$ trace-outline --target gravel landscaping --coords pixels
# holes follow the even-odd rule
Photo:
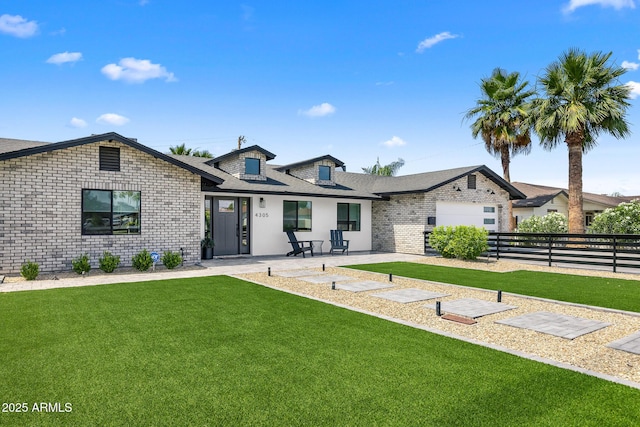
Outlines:
[[[607,344],[640,331],[640,314],[618,312],[611,310],[586,307],[503,293],[502,302],[518,308],[477,318],[477,324],[466,325],[442,319],[436,315],[435,311],[424,306],[433,303],[437,300],[401,303],[373,296],[381,291],[352,292],[338,289],[332,291],[330,283],[310,283],[294,277],[280,277],[274,271],[271,277],[265,273],[243,274],[237,277],[261,284],[340,305],[395,319],[472,340],[568,364],[573,366],[630,381],[640,383],[640,355],[608,348]],[[605,322],[612,325],[571,340],[534,331],[495,323],[498,321],[534,312],[551,312]],[[633,279],[638,280],[638,275],[613,273],[589,270],[578,270],[519,264],[507,261],[469,262],[432,257],[426,257],[421,260],[426,263],[455,267],[479,269],[500,272],[526,269],[539,271]],[[496,292],[393,276],[393,290],[411,288],[446,294],[450,296],[436,299],[443,302],[466,298],[496,301]],[[338,268],[326,268],[326,274],[348,276],[356,280],[369,280],[388,281],[388,275]]]

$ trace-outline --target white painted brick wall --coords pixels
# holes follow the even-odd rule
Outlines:
[[[200,216],[201,204],[200,177],[131,147],[115,142],[99,142],[0,162],[0,273],[17,273],[26,260],[38,262],[42,272],[71,270],[71,260],[87,252],[94,268],[98,268],[98,259],[106,249],[121,258],[121,266],[131,266],[131,257],[144,248],[161,253],[167,250],[178,251],[182,248],[188,265],[200,260]],[[141,233],[136,235],[81,236],[81,209],[82,189],[129,190],[141,192]],[[121,148],[121,172],[99,171],[98,148],[101,145]]]
[[[424,253],[424,239],[423,232],[432,230],[434,226],[428,224],[428,216],[436,216],[436,201],[467,202],[472,202],[502,205],[502,209],[498,209],[499,216],[497,227],[498,231],[508,231],[508,211],[507,207],[508,193],[482,174],[477,174],[476,189],[467,189],[467,178],[465,177],[427,193],[419,193],[391,196],[390,201],[372,201],[372,249],[378,251],[420,254]],[[456,191],[452,188],[455,183],[462,191]],[[491,190],[496,194],[491,194],[487,189]]]

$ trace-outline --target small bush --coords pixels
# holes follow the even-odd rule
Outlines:
[[[39,267],[38,263],[29,261],[27,261],[22,265],[21,270],[21,275],[27,280],[32,280],[36,279],[39,273]]]
[[[147,271],[153,264],[152,258],[150,253],[145,249],[132,257],[132,263],[133,267],[140,271]]]
[[[88,254],[85,253],[72,261],[72,270],[78,274],[88,273],[91,269],[91,267]]]
[[[99,268],[103,271],[107,273],[111,273],[119,266],[120,262],[120,257],[113,255],[108,251],[104,251],[102,256],[99,260]]]
[[[482,253],[488,250],[488,232],[486,229],[473,226],[442,226],[434,228],[429,238],[429,244],[445,258],[457,258],[467,260],[473,260]]]
[[[182,258],[180,254],[177,252],[167,251],[163,253],[163,255],[161,259],[163,264],[164,264],[167,269],[172,269],[176,267],[182,263]]]

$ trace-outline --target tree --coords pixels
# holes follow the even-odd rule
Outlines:
[[[476,118],[471,127],[473,137],[476,138],[480,135],[484,141],[486,150],[501,161],[504,179],[510,183],[510,162],[512,157],[518,154],[528,154],[531,149],[530,127],[527,123],[530,113],[530,104],[527,99],[536,93],[528,88],[528,81],[521,82],[519,72],[508,73],[500,68],[495,68],[490,77],[482,79],[480,86],[482,93],[482,97],[476,101],[476,106],[468,111],[465,116],[466,119]],[[511,201],[508,202],[509,230],[513,231],[515,224]]]
[[[405,163],[405,162],[402,158],[398,158],[398,160],[384,166],[380,164],[379,158],[377,158],[376,164],[370,167],[362,168],[363,172],[367,174],[385,176],[395,176],[398,171]]]
[[[190,148],[186,148],[186,146],[183,142],[183,144],[170,147],[170,151],[172,154],[179,155],[187,155],[185,156],[191,155],[192,149]]]
[[[182,155],[207,158],[211,158],[214,156],[207,150],[202,150],[187,148],[185,144],[183,144],[169,147],[171,154],[178,155]]]
[[[616,208],[607,208],[604,212],[596,215],[591,225],[591,232],[602,234],[640,234],[640,200],[633,200],[633,201],[619,204]]]
[[[562,140],[568,147],[568,157],[569,233],[584,233],[584,219],[582,187],[582,156],[596,145],[596,138],[602,133],[607,133],[618,139],[629,136],[629,128],[625,117],[630,91],[629,86],[619,83],[619,78],[626,72],[624,68],[608,64],[612,52],[605,54],[600,52],[587,54],[577,49],[571,49],[561,55],[558,60],[547,67],[543,76],[537,80],[545,96],[534,100],[533,120],[534,130],[539,136],[541,145],[548,150],[554,149]]]

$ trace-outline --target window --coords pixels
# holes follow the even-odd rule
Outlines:
[[[484,223],[485,225],[494,224],[495,224],[495,219],[493,218],[484,218],[483,224]]]
[[[312,207],[312,202],[308,201],[285,201],[283,203],[283,231],[311,231]]]
[[[99,146],[99,169],[106,171],[120,171],[120,149],[116,147],[111,147]]]
[[[484,213],[495,213],[495,207],[484,207],[483,210]]]
[[[87,190],[82,190],[82,235],[140,234],[140,192],[136,191]]]
[[[468,175],[467,186],[468,189],[476,189],[476,175]]]
[[[245,158],[245,174],[250,175],[260,175],[260,159],[254,158]]]
[[[319,165],[319,180],[322,181],[330,181],[331,179],[331,169],[329,166],[325,166],[321,165],[320,167]]]
[[[345,231],[360,231],[361,209],[361,205],[354,203],[337,203],[337,229]]]

